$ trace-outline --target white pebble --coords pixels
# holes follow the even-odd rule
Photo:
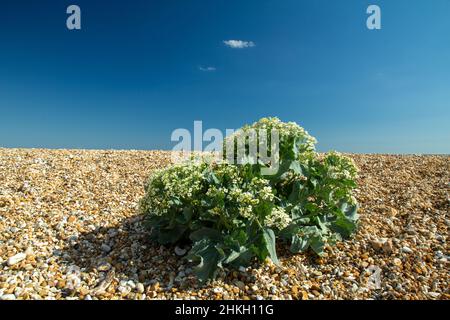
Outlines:
[[[127,284],[130,288],[135,289],[136,288],[136,284],[131,280],[130,279],[127,283]]]
[[[143,284],[141,283],[137,283],[136,288],[137,292],[140,293],[144,293],[145,289]]]
[[[26,254],[24,253],[19,253],[9,258],[7,261],[8,266],[12,266],[20,262],[26,258]]]
[[[174,250],[176,254],[176,255],[181,256],[185,255],[187,251],[187,250],[181,248],[180,249],[177,245]]]
[[[224,292],[223,291],[223,289],[219,287],[217,287],[213,289],[213,292],[217,294]]]
[[[130,294],[131,289],[129,287],[123,286],[119,286],[118,289],[118,291],[124,295],[128,294],[129,292]]]
[[[402,249],[403,252],[406,253],[412,253],[413,251],[413,250],[406,246],[405,245]]]

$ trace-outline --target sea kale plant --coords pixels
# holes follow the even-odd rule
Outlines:
[[[250,126],[245,126],[226,139],[224,145],[250,132],[258,132],[256,139],[260,139],[261,129],[270,132],[275,129],[279,136],[277,149],[279,156],[278,170],[270,175],[262,175],[263,169],[268,167],[270,163],[258,161],[238,161],[238,165],[232,162],[191,161],[153,172],[146,186],[146,194],[140,203],[140,209],[144,214],[151,238],[163,245],[178,244],[188,244],[192,246],[186,258],[197,264],[195,271],[200,281],[214,278],[219,268],[247,266],[256,259],[263,262],[269,257],[275,264],[279,264],[275,243],[286,243],[294,253],[310,250],[321,256],[326,246],[351,236],[357,228],[357,204],[352,192],[356,185],[357,170],[352,160],[335,152],[319,155],[315,150],[316,140],[294,122],[284,123],[276,118],[264,118]],[[276,153],[269,138],[268,153]],[[235,147],[232,158],[237,159]]]

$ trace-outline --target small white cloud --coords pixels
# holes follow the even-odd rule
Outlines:
[[[198,67],[200,71],[209,72],[217,71],[216,70],[216,68],[211,66],[206,67],[202,66],[200,66]]]
[[[255,45],[255,43],[251,41],[233,40],[227,40],[223,41],[225,45],[231,48],[236,49],[241,49],[245,48],[254,47]]]

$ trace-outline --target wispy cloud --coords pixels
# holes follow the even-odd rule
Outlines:
[[[216,71],[216,67],[208,66],[207,67],[203,66],[199,66],[198,68],[200,71],[207,72],[212,72]]]
[[[226,40],[224,41],[223,41],[225,45],[231,48],[236,49],[240,49],[254,47],[255,45],[255,43],[251,41],[233,40]]]

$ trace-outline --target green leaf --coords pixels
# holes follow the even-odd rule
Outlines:
[[[177,220],[178,223],[183,224],[187,224],[191,219],[193,215],[192,209],[190,208],[184,208],[182,214],[177,216],[176,220]]]
[[[179,198],[175,197],[174,197],[169,200],[169,204],[172,206],[181,206],[182,204],[181,200]]]
[[[203,239],[208,239],[217,241],[221,239],[222,237],[221,233],[218,230],[204,227],[191,233],[189,237],[193,242],[199,241]]]
[[[293,172],[296,174],[303,175],[303,171],[301,163],[296,160],[290,159],[288,160],[282,160],[280,164],[277,173],[271,176],[267,176],[267,177],[272,183],[276,183],[285,180],[289,172]]]
[[[218,250],[214,242],[206,239],[204,239],[195,243],[193,247],[189,253],[187,257],[189,261],[194,262],[198,262],[198,264],[193,270],[200,282],[204,282],[210,279],[214,278],[224,259],[223,253]]]
[[[336,153],[321,156],[314,151],[314,139],[302,128],[292,123],[286,124],[277,119],[267,118],[245,129],[267,130],[275,129],[282,133],[279,142],[279,172],[261,170],[274,165],[270,160],[260,161],[243,156],[244,164],[212,163],[206,161],[177,165],[153,173],[145,187],[146,194],[140,203],[141,212],[146,214],[145,223],[150,230],[152,240],[165,244],[180,242],[189,238],[194,245],[190,252],[191,259],[197,263],[196,272],[202,281],[213,277],[221,266],[247,266],[255,257],[262,261],[269,257],[277,264],[276,240],[290,242],[290,250],[294,253],[310,249],[319,255],[323,253],[324,247],[351,235],[356,231],[358,218],[357,206],[349,202],[356,184],[357,169],[351,160]],[[280,207],[290,214],[292,222],[281,230],[268,228],[264,223],[274,207]],[[274,197],[262,197],[267,192],[260,192],[269,185]],[[251,206],[252,215],[244,216],[241,211]],[[237,147],[235,143],[234,148],[232,158],[237,159]],[[275,150],[269,149],[273,156]],[[250,143],[244,143],[248,149]]]
[[[299,181],[295,181],[292,186],[292,190],[288,198],[288,202],[292,204],[297,204],[299,201],[301,184]],[[300,207],[297,208],[299,209],[293,209],[299,211],[300,209]]]
[[[309,238],[307,237],[301,237],[298,235],[294,235],[292,238],[291,242],[290,251],[294,253],[302,252],[307,250],[310,244]]]
[[[302,205],[297,205],[291,209],[291,217],[294,221],[295,220],[302,218],[304,215]]]
[[[163,229],[155,230],[157,237],[159,243],[164,245],[169,244],[173,244],[180,240],[184,235],[184,234],[187,229],[187,227],[183,225],[177,225],[173,228],[169,229]]]
[[[324,234],[328,232],[328,228],[326,223],[322,222],[322,221],[319,216],[315,216],[313,220],[314,220],[315,224],[319,227],[322,234]]]
[[[241,247],[240,247],[238,251],[232,250],[225,260],[224,259],[224,264],[230,264],[235,266],[248,265],[248,264],[250,260],[253,256],[249,250],[245,247],[243,246]]]
[[[320,256],[322,256],[324,251],[325,244],[322,238],[323,237],[317,236],[313,237],[312,237],[310,241],[310,245],[314,252]]]
[[[301,165],[299,161],[292,161],[289,166],[289,170],[293,171],[296,174],[303,175],[303,170]]]
[[[213,171],[209,170],[207,170],[205,174],[205,178],[209,184],[218,185],[220,184],[220,180],[217,177]]]
[[[341,210],[349,220],[354,221],[358,220],[359,216],[357,213],[358,207],[357,205],[352,205],[344,202],[344,203],[341,204]]]
[[[263,236],[268,254],[273,263],[277,265],[281,264],[280,263],[277,257],[276,248],[276,244],[275,246],[276,240],[275,235],[273,230],[269,228],[264,228],[263,231]]]
[[[253,258],[254,258],[254,255],[251,250],[247,249],[243,250],[236,259],[230,263],[231,266],[236,268],[242,266],[248,266]]]
[[[331,222],[330,228],[335,232],[339,233],[343,238],[348,238],[355,232],[357,228],[357,224],[353,221],[348,219],[343,215],[341,214],[335,221]]]

